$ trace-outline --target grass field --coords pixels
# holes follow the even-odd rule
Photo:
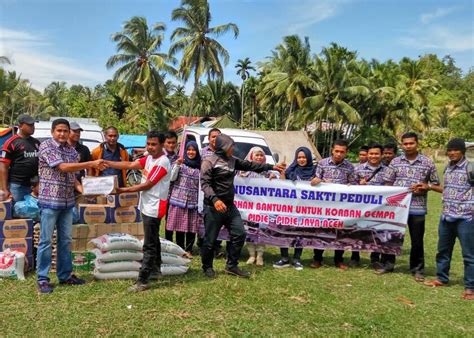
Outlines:
[[[216,280],[207,280],[200,271],[199,256],[194,259],[190,273],[181,277],[165,278],[154,285],[153,289],[140,294],[130,294],[125,291],[132,282],[124,281],[94,282],[87,273],[79,274],[90,282],[83,287],[57,287],[52,295],[38,295],[35,288],[35,278],[31,276],[25,281],[0,280],[1,299],[0,336],[86,336],[105,335],[148,336],[152,335],[205,336],[364,336],[368,335],[387,336],[474,336],[473,314],[474,302],[460,300],[463,287],[462,260],[458,244],[454,254],[450,287],[434,289],[415,283],[407,269],[409,238],[406,238],[404,254],[398,258],[396,273],[378,276],[369,268],[368,254],[363,254],[362,267],[340,272],[331,266],[332,252],[326,254],[326,266],[316,271],[308,268],[298,272],[292,269],[274,270],[270,263],[278,258],[277,250],[273,248],[266,253],[266,267],[252,269],[253,273],[251,280],[244,280],[220,274]],[[425,240],[427,275],[434,276],[438,218],[440,211],[440,194],[430,193],[429,210]],[[307,266],[311,260],[311,250],[304,250],[303,263]],[[216,267],[221,272],[225,262],[218,260]]]

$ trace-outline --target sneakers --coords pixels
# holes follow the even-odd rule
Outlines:
[[[277,269],[287,268],[290,267],[290,263],[288,259],[284,258],[281,259],[273,264],[273,267]]]
[[[293,259],[292,267],[293,265],[294,269],[299,271],[303,270],[303,265],[300,261],[295,259],[294,261]]]
[[[213,268],[208,268],[204,270],[204,273],[206,277],[210,278],[214,278],[216,277],[216,273]]]
[[[223,271],[225,271],[225,273],[236,276],[244,278],[248,278],[250,277],[250,273],[242,270],[237,267],[232,267],[234,268],[227,268]]]
[[[72,285],[70,286],[78,285],[82,285],[86,284],[86,281],[82,279],[78,278],[73,273],[68,279],[64,281],[60,281],[59,284],[64,285]]]
[[[141,292],[145,291],[145,290],[149,289],[149,284],[145,283],[147,284],[137,281],[134,285],[128,288],[128,292],[134,293]]]
[[[440,281],[436,279],[437,280],[433,280],[424,282],[424,285],[426,286],[433,287],[437,287],[446,286],[449,284]]]
[[[42,294],[49,294],[53,292],[54,290],[53,286],[47,281],[45,280],[43,281],[38,281],[37,284],[38,292]]]

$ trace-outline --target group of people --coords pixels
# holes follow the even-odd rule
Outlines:
[[[249,273],[240,269],[238,263],[246,238],[244,223],[234,203],[234,176],[264,179],[282,179],[307,181],[316,186],[322,182],[337,184],[366,185],[388,185],[408,187],[413,194],[409,211],[408,226],[411,241],[410,270],[416,280],[432,287],[448,285],[450,263],[456,236],[460,240],[464,261],[464,299],[474,299],[474,233],[472,180],[465,155],[466,148],[464,140],[452,138],[447,145],[448,165],[445,170],[443,189],[433,161],[419,152],[417,133],[406,133],[401,137],[402,154],[397,157],[397,144],[372,144],[359,150],[359,163],[355,166],[347,160],[348,144],[345,140],[334,141],[330,156],[315,163],[310,150],[305,147],[297,148],[292,164],[267,165],[264,151],[259,147],[252,148],[244,160],[233,157],[234,141],[218,129],[211,129],[208,135],[209,145],[201,150],[194,140],[187,143],[180,157],[177,151],[178,136],[172,130],[165,133],[154,131],[147,132],[145,156],[131,162],[126,149],[118,142],[119,134],[117,128],[109,127],[104,130],[105,141],[91,152],[80,141],[81,127],[75,122],[59,119],[52,121],[51,138],[41,143],[33,137],[35,120],[24,114],[18,120],[19,132],[4,144],[0,162],[0,189],[16,203],[32,192],[32,183],[39,177],[38,203],[41,209],[41,228],[37,259],[37,282],[39,293],[52,293],[53,289],[49,276],[53,230],[57,230],[57,274],[60,284],[80,285],[86,282],[73,274],[70,252],[72,225],[72,210],[81,191],[81,178],[85,175],[117,175],[120,192],[140,192],[139,208],[143,219],[144,233],[143,260],[138,279],[129,291],[142,291],[147,289],[151,280],[159,278],[161,259],[159,233],[161,220],[166,219],[165,235],[168,240],[175,240],[191,259],[199,228],[204,227],[204,236],[198,239],[204,275],[211,278],[217,276],[212,264],[221,244],[217,239],[220,229],[224,226],[230,231],[226,249],[227,260],[224,272],[241,277],[250,277]],[[443,193],[443,209],[439,225],[439,237],[437,261],[437,280],[424,281],[424,238],[428,191]],[[288,248],[280,248],[281,258],[272,266],[279,269],[293,266],[297,270],[304,269],[300,259],[304,248],[295,248],[291,261]],[[378,274],[394,272],[395,255],[371,253],[370,261]],[[344,251],[336,250],[334,254],[334,265],[343,270],[359,264],[360,253],[353,251],[348,266],[344,262]],[[264,246],[248,243],[249,258],[247,263],[262,266]],[[143,170],[141,184],[127,186],[127,170]],[[323,250],[314,249],[311,268],[318,269],[323,265]],[[203,192],[204,210],[199,209],[199,196]]]

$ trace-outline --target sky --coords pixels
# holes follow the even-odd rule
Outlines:
[[[254,63],[265,60],[286,35],[296,34],[309,37],[312,53],[318,53],[332,42],[357,51],[360,58],[397,61],[406,56],[414,58],[427,53],[434,53],[440,56],[451,55],[465,74],[474,64],[474,1],[400,0],[210,0],[212,18],[211,26],[232,22],[238,25],[240,33],[236,40],[231,33],[218,39],[229,52],[231,61],[225,68],[225,80],[238,84],[242,81],[235,73],[236,60],[248,57]],[[92,86],[112,78],[114,69],[108,70],[105,66],[107,59],[116,52],[115,45],[110,38],[113,33],[121,31],[124,22],[135,16],[144,16],[150,26],[157,22],[164,22],[167,27],[162,51],[168,52],[171,33],[180,23],[171,21],[171,11],[181,3],[177,0],[0,0],[0,55],[7,56],[13,63],[7,69],[17,71],[22,77],[31,81],[33,87],[41,90],[53,81],[65,81],[68,85],[77,84]],[[185,85],[188,93],[192,87],[192,79]]]

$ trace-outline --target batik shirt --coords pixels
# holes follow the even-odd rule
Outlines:
[[[387,168],[385,165],[381,164],[377,167],[372,167],[367,162],[357,166],[355,169],[355,175],[358,185],[362,179],[367,180],[371,178],[367,183],[367,185],[371,185],[382,186],[384,185],[384,175]],[[374,173],[375,171],[378,171],[374,174]]]
[[[344,159],[341,163],[337,164],[333,161],[332,156],[324,159],[320,160],[316,168],[315,177],[317,177],[324,181],[337,184],[357,184],[354,173],[354,167],[348,160]]]
[[[61,144],[51,138],[40,144],[39,151],[39,196],[38,201],[40,206],[44,208],[59,209],[65,209],[72,208],[75,204],[75,200],[74,189],[76,177],[74,172],[63,172],[57,167],[62,163],[77,163],[79,160],[79,156],[75,149],[67,143]]]
[[[467,170],[467,165],[468,161],[464,158],[454,165],[448,165],[445,171],[444,179],[443,202],[443,209],[442,214],[443,218],[448,218],[472,220],[473,216],[474,199],[473,188],[468,181]]]
[[[424,183],[432,183],[438,186],[440,183],[436,168],[432,160],[422,154],[418,154],[415,160],[409,161],[404,155],[394,158],[385,172],[384,179],[385,182],[393,184],[394,186],[409,187],[413,184]],[[409,214],[414,215],[425,215],[427,211],[427,194],[417,195],[413,194],[411,201]]]

